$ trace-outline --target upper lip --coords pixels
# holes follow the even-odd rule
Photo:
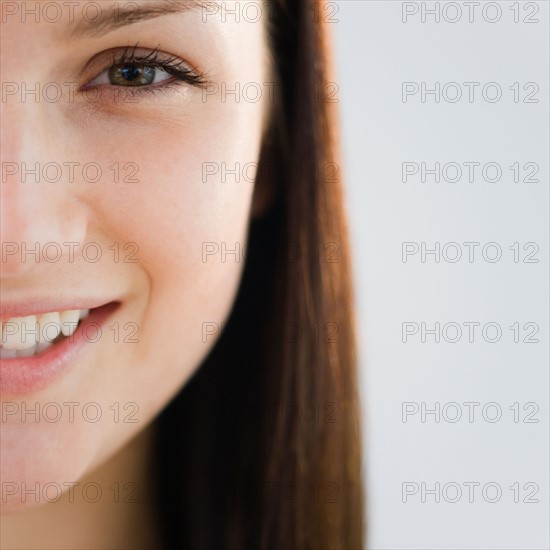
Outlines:
[[[79,310],[94,309],[106,305],[115,300],[105,300],[90,298],[77,298],[53,299],[43,299],[29,300],[24,302],[14,303],[4,302],[0,303],[0,319],[4,321],[13,318],[17,318],[54,312],[59,312],[73,310]]]

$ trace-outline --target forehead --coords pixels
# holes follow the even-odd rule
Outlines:
[[[199,20],[204,24],[217,22],[226,25],[233,23],[259,23],[264,21],[271,12],[270,5],[261,0],[251,0],[243,3],[238,0],[139,0],[124,2],[102,0],[98,1],[80,0],[57,0],[45,2],[39,2],[35,0],[0,0],[1,18],[2,25],[20,23],[38,30],[39,26],[50,29],[57,34],[57,38],[71,38],[101,36],[122,27],[149,20],[171,15],[193,12],[199,16]]]
[[[78,0],[66,1],[56,0],[45,2],[40,2],[33,0],[0,0],[1,16],[2,23],[13,21],[18,21],[31,24],[50,23],[75,23],[91,26],[108,23],[114,25],[122,25],[129,21],[155,17],[175,13],[181,13],[192,10],[198,10],[209,16],[221,10],[224,3],[218,2],[195,0],[138,0],[127,2],[121,2]]]

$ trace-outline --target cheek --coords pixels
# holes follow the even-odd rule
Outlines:
[[[144,389],[162,364],[164,389],[142,397],[155,407],[196,368],[212,346],[233,302],[243,266],[256,167],[260,151],[263,104],[225,102],[213,100],[203,104],[200,100],[187,107],[188,115],[177,117],[165,109],[154,123],[133,124],[133,140],[124,139],[128,125],[117,126],[112,137],[120,145],[116,152],[119,162],[137,162],[139,184],[111,186],[89,200],[97,232],[102,232],[112,240],[135,243],[139,247],[137,268],[148,281],[147,300],[140,313],[140,352],[132,363],[139,366]],[[106,158],[113,153],[104,150]]]
[[[139,183],[108,184],[92,190],[89,185],[79,199],[86,204],[89,218],[88,239],[104,242],[105,249],[114,241],[137,244],[137,264],[115,265],[119,278],[125,280],[130,296],[123,310],[121,324],[136,322],[139,326],[139,343],[134,346],[109,343],[102,351],[99,359],[83,368],[88,384],[77,379],[71,394],[82,403],[99,401],[107,419],[98,425],[85,422],[15,426],[2,426],[2,441],[13,441],[9,454],[3,453],[2,471],[29,485],[54,481],[59,484],[80,479],[84,473],[93,471],[155,415],[193,373],[213,346],[230,311],[242,272],[253,188],[254,166],[258,159],[261,140],[261,110],[259,106],[232,107],[221,104],[203,106],[204,111],[184,123],[162,120],[156,125],[143,125],[134,140],[125,139],[126,127],[114,125],[109,143],[118,143],[116,149],[96,147],[96,161],[105,166],[114,163],[137,162],[140,170],[135,176]],[[139,404],[139,425],[110,422],[110,407],[114,402]],[[66,401],[69,382],[61,385],[48,399],[60,402]],[[16,494],[3,508],[14,509],[21,507],[20,495]],[[33,449],[46,450],[39,461],[34,460]]]
[[[187,106],[191,114],[178,121],[171,118],[169,113],[163,113],[155,124],[134,124],[132,128],[125,126],[115,128],[116,159],[109,150],[97,153],[105,157],[105,166],[111,158],[121,165],[130,161],[138,171],[133,178],[140,182],[108,186],[90,198],[90,210],[99,231],[115,234],[122,240],[133,241],[139,245],[140,265],[154,275],[153,281],[173,277],[180,280],[188,274],[205,274],[210,271],[202,260],[203,243],[234,243],[244,238],[248,220],[261,139],[261,105],[230,106],[217,102]],[[134,137],[128,142],[126,134],[129,130]]]

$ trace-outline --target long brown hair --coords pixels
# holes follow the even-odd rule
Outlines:
[[[334,87],[329,81],[327,31],[321,20],[323,3],[306,0],[277,0],[271,13],[271,44],[277,77],[281,84],[281,100],[261,157],[257,183],[269,180],[276,183],[276,197],[265,215],[251,222],[246,263],[238,296],[225,330],[203,365],[158,419],[155,472],[158,495],[159,524],[166,548],[204,549],[349,550],[363,548],[363,501],[358,397],[349,259],[339,166],[335,150]]]

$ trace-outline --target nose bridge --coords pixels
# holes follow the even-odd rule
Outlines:
[[[63,248],[63,244],[68,242],[82,244],[85,238],[86,221],[77,216],[76,200],[71,196],[71,186],[67,180],[69,175],[63,160],[64,139],[60,138],[60,124],[48,123],[56,118],[56,110],[63,107],[37,101],[26,102],[20,97],[11,97],[9,101],[2,102],[2,116],[0,120],[0,157],[1,161],[0,206],[1,278],[17,277],[49,261],[48,249],[62,250],[62,254],[74,256],[75,248]]]
[[[34,103],[20,96],[7,96],[3,94],[0,106],[0,155],[3,163],[14,163],[18,164],[25,161],[32,161],[42,155],[48,155],[42,141],[43,127],[43,116],[38,102]],[[5,173],[1,181],[6,179]]]
[[[17,158],[25,154],[24,149],[25,145],[24,134],[27,128],[25,120],[31,114],[24,103],[13,100],[9,101],[7,96],[4,93],[4,87],[8,84],[2,79],[2,96],[0,104],[0,157],[4,166],[4,162],[17,162]]]
[[[0,35],[1,94],[0,109],[0,160],[1,166],[0,189],[0,278],[4,281],[48,269],[50,254],[44,253],[48,246],[54,251],[60,247],[64,255],[58,260],[63,262],[69,254],[74,258],[75,248],[63,248],[64,242],[83,243],[86,237],[87,221],[73,186],[68,181],[70,174],[67,170],[60,170],[67,159],[69,124],[65,122],[63,100],[51,101],[51,93],[44,94],[44,85],[56,79],[56,68],[62,55],[54,40],[54,27],[48,23],[22,22],[20,17],[13,16],[3,20]]]

